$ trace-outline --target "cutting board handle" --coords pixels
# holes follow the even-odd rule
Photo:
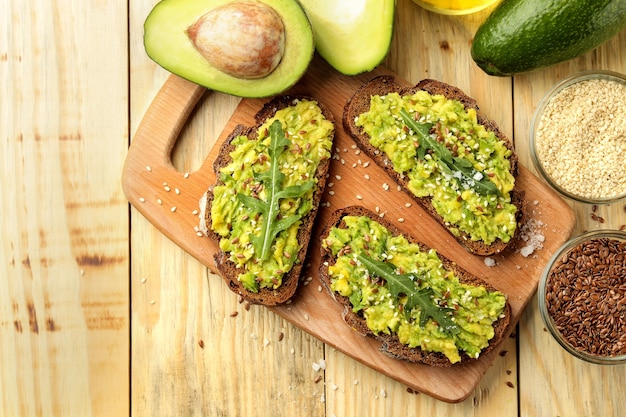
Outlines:
[[[198,102],[208,89],[172,74],[167,79],[147,110],[132,141],[130,153],[134,153],[135,149],[145,151],[149,149],[158,152],[157,158],[152,158],[152,168],[161,169],[166,169],[171,176],[183,175],[174,168],[171,158],[172,150],[180,133]]]

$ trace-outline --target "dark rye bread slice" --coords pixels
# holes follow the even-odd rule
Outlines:
[[[399,185],[422,207],[445,228],[462,245],[472,254],[486,256],[499,253],[506,249],[514,239],[506,242],[499,239],[487,246],[484,242],[471,240],[469,235],[463,232],[458,236],[451,233],[442,217],[434,210],[430,197],[420,198],[413,195],[407,188],[407,178],[402,176],[394,170],[391,162],[388,158],[369,143],[369,137],[362,128],[355,125],[355,118],[369,110],[370,106],[370,97],[374,95],[385,95],[392,92],[397,92],[402,95],[411,94],[421,90],[426,91],[432,95],[440,94],[449,99],[459,100],[467,108],[476,108],[478,122],[497,135],[513,153],[510,159],[511,167],[511,172],[516,178],[518,173],[518,158],[511,141],[499,128],[496,123],[488,119],[479,111],[476,101],[458,88],[432,79],[426,79],[411,87],[398,84],[393,76],[380,76],[373,79],[359,88],[345,106],[343,116],[344,129],[352,136],[358,146],[380,166]],[[518,225],[522,222],[524,213],[524,193],[515,189],[511,194],[512,203],[517,207],[517,219]],[[520,232],[518,226],[516,234]]]
[[[283,275],[282,285],[276,289],[260,288],[257,293],[249,291],[239,282],[238,277],[240,271],[233,262],[228,259],[228,255],[220,249],[214,256],[215,266],[227,284],[230,290],[238,294],[245,300],[252,303],[272,306],[284,303],[290,299],[297,290],[300,274],[306,254],[311,233],[324,190],[330,162],[330,158],[321,161],[317,168],[315,178],[317,184],[312,196],[313,202],[312,208],[303,218],[297,234],[297,240],[303,244],[297,255],[297,260],[289,273]],[[264,105],[255,116],[256,125],[252,127],[238,125],[224,142],[213,164],[213,169],[217,176],[218,183],[211,186],[200,200],[200,230],[217,243],[221,237],[211,229],[211,208],[213,200],[213,187],[219,184],[219,172],[221,168],[229,164],[232,160],[230,154],[236,147],[231,143],[234,138],[243,135],[256,139],[258,127],[266,120],[274,116],[278,110],[291,106],[295,101],[305,99],[316,102],[321,110],[324,117],[334,124],[334,118],[330,110],[317,100],[304,96],[290,96],[286,95],[275,97]]]
[[[342,315],[344,320],[352,329],[365,336],[373,337],[381,342],[380,350],[393,358],[440,367],[447,367],[453,365],[444,354],[437,352],[429,352],[402,344],[395,334],[388,335],[382,334],[376,335],[369,329],[361,312],[355,313],[348,297],[343,296],[333,291],[330,286],[329,266],[335,264],[335,258],[329,250],[325,249],[322,244],[321,249],[320,279],[323,286],[337,302],[345,306]],[[332,227],[346,227],[343,218],[347,216],[365,216],[369,217],[389,230],[395,236],[402,235],[410,242],[419,245],[421,250],[427,251],[431,248],[420,241],[415,237],[405,233],[392,223],[369,210],[361,206],[350,206],[335,211],[324,226],[321,236],[321,240],[326,240]],[[493,350],[507,335],[511,317],[511,307],[507,300],[503,317],[497,320],[494,325],[494,336],[490,341],[488,346],[481,351],[481,356]],[[494,287],[480,278],[471,274],[446,257],[438,254],[445,268],[454,271],[462,283],[485,287],[489,291],[496,291]],[[460,364],[475,359],[462,352]]]

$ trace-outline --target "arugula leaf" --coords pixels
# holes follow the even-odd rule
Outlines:
[[[420,317],[419,324],[422,329],[430,317],[440,326],[444,332],[451,334],[456,334],[460,332],[460,329],[451,316],[453,309],[439,306],[434,301],[434,290],[428,287],[421,289],[417,287],[415,282],[418,277],[413,274],[400,274],[396,273],[396,267],[390,263],[382,261],[376,260],[363,254],[357,254],[357,258],[367,269],[370,275],[377,276],[385,279],[391,293],[397,300],[402,295],[406,296],[407,300],[403,307],[408,320],[411,309],[418,308],[420,311]]]
[[[464,158],[454,157],[447,147],[431,137],[430,133],[433,123],[418,123],[405,109],[401,109],[400,113],[405,123],[420,139],[418,150],[418,159],[424,159],[427,151],[432,150],[435,154],[444,172],[449,175],[458,179],[464,184],[472,188],[479,194],[484,196],[493,194],[502,195],[496,184],[491,181],[481,172],[475,169],[469,160]]]
[[[266,201],[242,194],[237,194],[237,198],[243,205],[256,212],[261,213],[263,221],[260,234],[251,236],[251,241],[258,259],[267,260],[269,256],[272,243],[280,232],[287,229],[299,220],[302,215],[295,214],[287,217],[280,218],[280,199],[301,197],[314,186],[314,181],[310,180],[298,185],[291,186],[281,189],[286,175],[280,171],[280,156],[291,142],[286,137],[280,121],[276,120],[269,127],[270,141],[269,153],[270,157],[270,169],[256,176],[257,181],[264,182],[268,197]]]

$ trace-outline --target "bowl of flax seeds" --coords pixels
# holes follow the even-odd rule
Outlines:
[[[584,233],[569,240],[551,258],[539,282],[538,298],[540,313],[547,329],[560,345],[571,354],[580,359],[597,364],[617,364],[626,363],[626,232],[619,230],[601,230]]]

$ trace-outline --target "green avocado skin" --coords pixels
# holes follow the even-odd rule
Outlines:
[[[481,69],[491,76],[506,76],[528,72],[575,58],[599,46],[626,27],[626,0],[503,0],[478,29],[472,42],[471,53],[472,58]]]

